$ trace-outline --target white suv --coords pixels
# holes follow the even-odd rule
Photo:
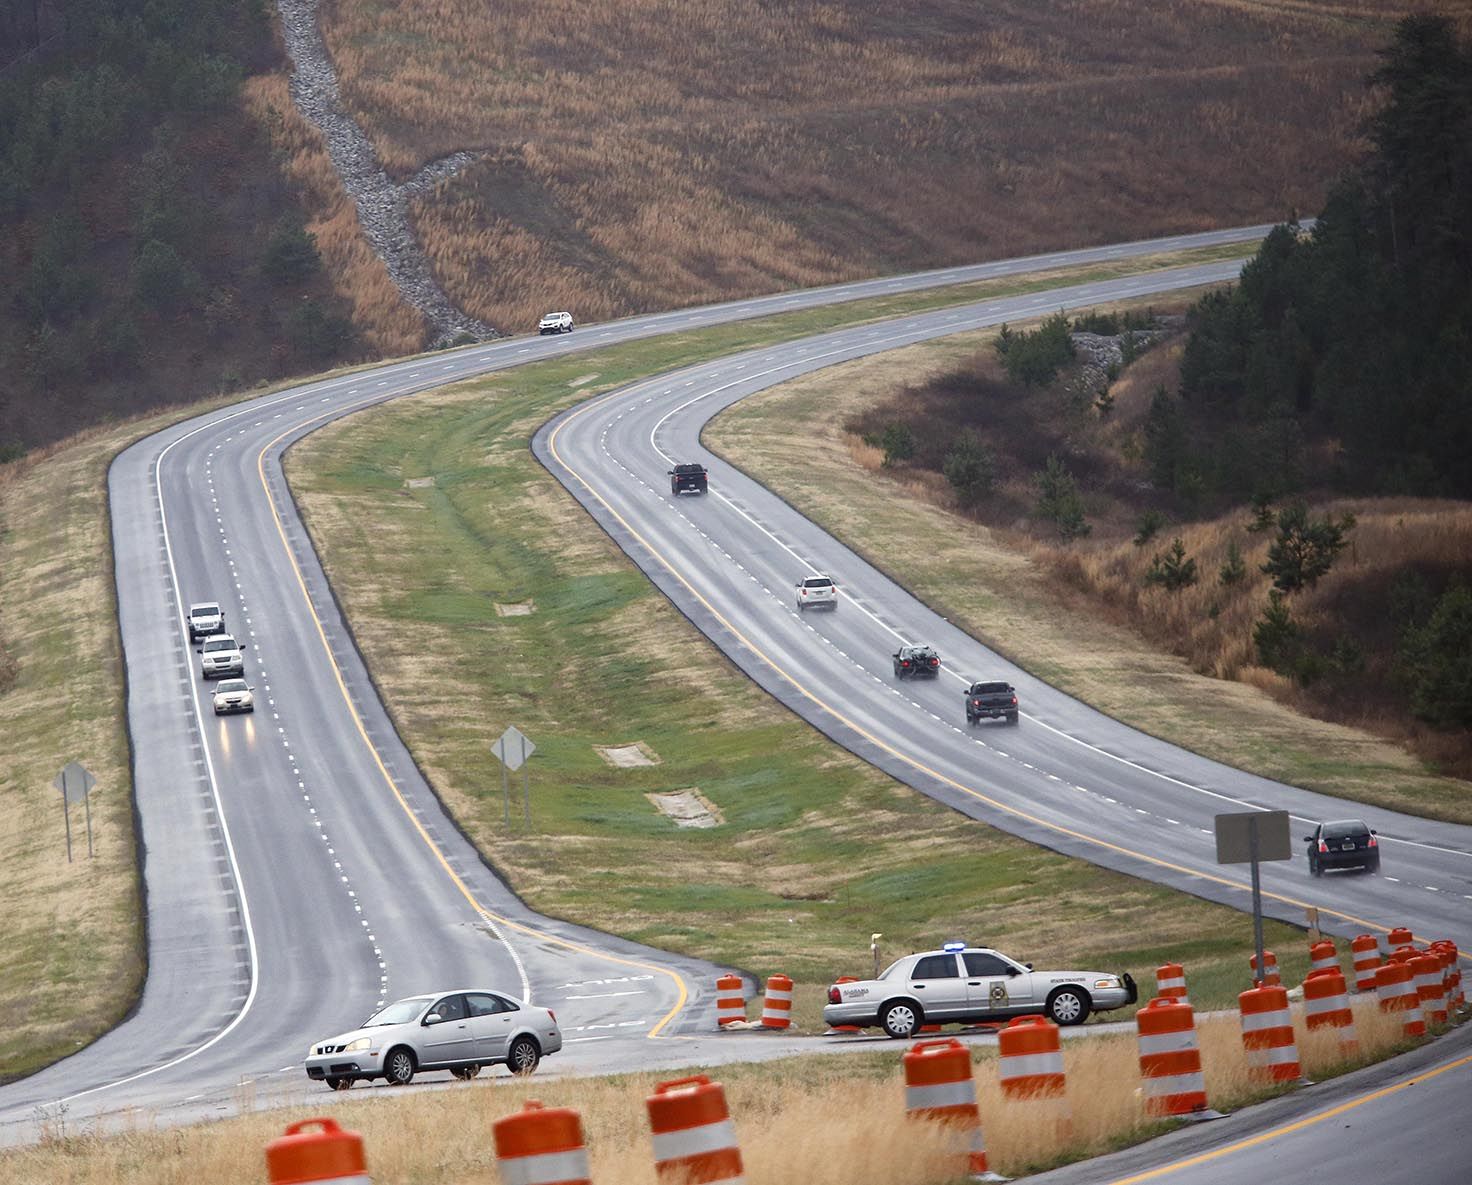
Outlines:
[[[831,578],[825,575],[807,577],[797,583],[796,590],[796,603],[800,611],[816,605],[836,610],[837,600],[836,586]]]
[[[188,610],[188,623],[191,639],[195,640],[222,632],[224,625],[224,613],[217,602],[192,603]]]
[[[202,651],[202,674],[206,679],[243,674],[243,654],[238,643],[230,635],[221,633],[210,636],[204,640]]]
[[[548,314],[542,317],[539,323],[539,334],[572,332],[574,327],[572,315],[565,310]]]

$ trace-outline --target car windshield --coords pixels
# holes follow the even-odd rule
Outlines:
[[[204,652],[212,652],[233,650],[237,648],[236,644],[232,638],[222,636],[205,641]]]
[[[362,1027],[374,1027],[407,1023],[415,1020],[425,1007],[435,997],[425,996],[402,999],[391,1004],[369,1018]]]
[[[193,617],[219,616],[219,607],[216,605],[201,605],[192,608],[190,612]]]
[[[980,694],[1003,693],[1009,690],[1009,685],[1002,682],[989,682],[985,683],[978,683],[973,686],[971,690],[972,694]]]
[[[1342,838],[1350,836],[1362,836],[1368,834],[1369,828],[1363,821],[1352,820],[1326,823],[1323,828],[1324,838]]]
[[[226,680],[219,683],[217,689],[217,693],[234,693],[247,691],[248,687],[244,680]]]

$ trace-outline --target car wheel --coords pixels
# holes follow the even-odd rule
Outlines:
[[[479,1063],[462,1066],[454,1067],[451,1072],[455,1078],[468,1081],[476,1077],[481,1072],[481,1067]]]
[[[1090,1000],[1086,992],[1080,988],[1070,986],[1055,990],[1048,998],[1047,1005],[1048,1016],[1057,1024],[1064,1027],[1082,1024],[1088,1017],[1090,1010]]]
[[[343,1091],[349,1089],[353,1083],[353,1079],[349,1077],[342,1077],[334,1076],[325,1078],[326,1085],[331,1089],[335,1091]]]
[[[532,1038],[523,1036],[512,1042],[508,1055],[508,1067],[514,1075],[523,1076],[529,1075],[535,1071],[541,1058],[540,1048]]]
[[[888,1003],[880,1011],[880,1021],[885,1032],[891,1039],[909,1039],[920,1027],[923,1015],[919,1006],[909,1001],[901,1000]]]
[[[391,1050],[386,1057],[384,1063],[384,1075],[389,1085],[406,1085],[410,1083],[416,1071],[416,1065],[413,1053],[402,1045]]]

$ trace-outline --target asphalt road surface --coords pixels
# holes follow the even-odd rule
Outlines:
[[[141,1116],[173,1121],[329,1094],[306,1083],[300,1065],[308,1043],[358,1023],[379,1001],[442,985],[496,984],[556,1009],[570,1043],[538,1073],[588,1072],[782,1054],[783,1039],[738,1044],[710,1037],[713,968],[535,915],[516,900],[449,821],[395,734],[361,663],[282,481],[279,457],[292,442],[334,418],[381,401],[571,350],[831,302],[1213,242],[1249,242],[1267,229],[1259,227],[886,279],[580,328],[573,336],[510,340],[322,380],[204,415],[139,442],[119,456],[110,475],[117,588],[128,685],[128,715],[147,896],[150,976],[136,1012],[113,1032],[71,1058],[0,1090],[0,1143],[33,1138],[37,1131],[134,1125]],[[258,706],[254,717],[215,719],[182,618],[189,601],[221,600],[229,628],[243,641]],[[1011,305],[988,301],[975,309],[941,311],[934,332],[954,332]],[[807,623],[788,624],[766,644],[831,649]],[[1165,288],[1231,274],[1231,264],[1139,280]],[[717,493],[701,505],[734,511],[735,476],[715,465]],[[1112,762],[1113,786],[1154,785],[1135,765]],[[1022,736],[1046,734],[1030,690]],[[849,588],[860,569],[843,564],[844,592],[879,597],[879,585]],[[1014,307],[1011,317],[1061,303],[1055,293]],[[1138,870],[1159,880],[1197,875],[1145,863]],[[1161,762],[1195,770],[1194,760],[1160,745]],[[860,618],[848,600],[828,623],[836,629]],[[635,496],[653,508],[665,465],[657,459],[658,481]],[[937,781],[938,795],[971,806],[969,794]],[[770,551],[776,588],[795,575]],[[791,529],[831,548],[788,509]],[[917,711],[897,696],[886,707],[906,720]],[[898,331],[888,326],[864,330],[876,344]],[[746,591],[729,560],[720,580]],[[1123,290],[1105,285],[1080,303]],[[876,748],[885,767],[906,762]],[[657,476],[633,454],[641,478]],[[687,595],[687,612],[709,611]]]

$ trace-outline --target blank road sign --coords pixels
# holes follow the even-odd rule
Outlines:
[[[1251,845],[1251,828],[1255,825],[1257,832],[1257,860],[1262,861],[1291,859],[1289,816],[1287,811],[1250,811],[1215,815],[1215,834],[1217,850],[1217,864],[1248,863],[1252,860]]]
[[[514,772],[520,768],[526,759],[535,752],[537,746],[514,726],[509,726],[503,734],[491,746],[493,752],[509,770]]]
[[[64,795],[65,801],[69,804],[85,801],[90,789],[96,785],[95,777],[80,763],[73,761],[64,767],[53,781],[53,786]]]

